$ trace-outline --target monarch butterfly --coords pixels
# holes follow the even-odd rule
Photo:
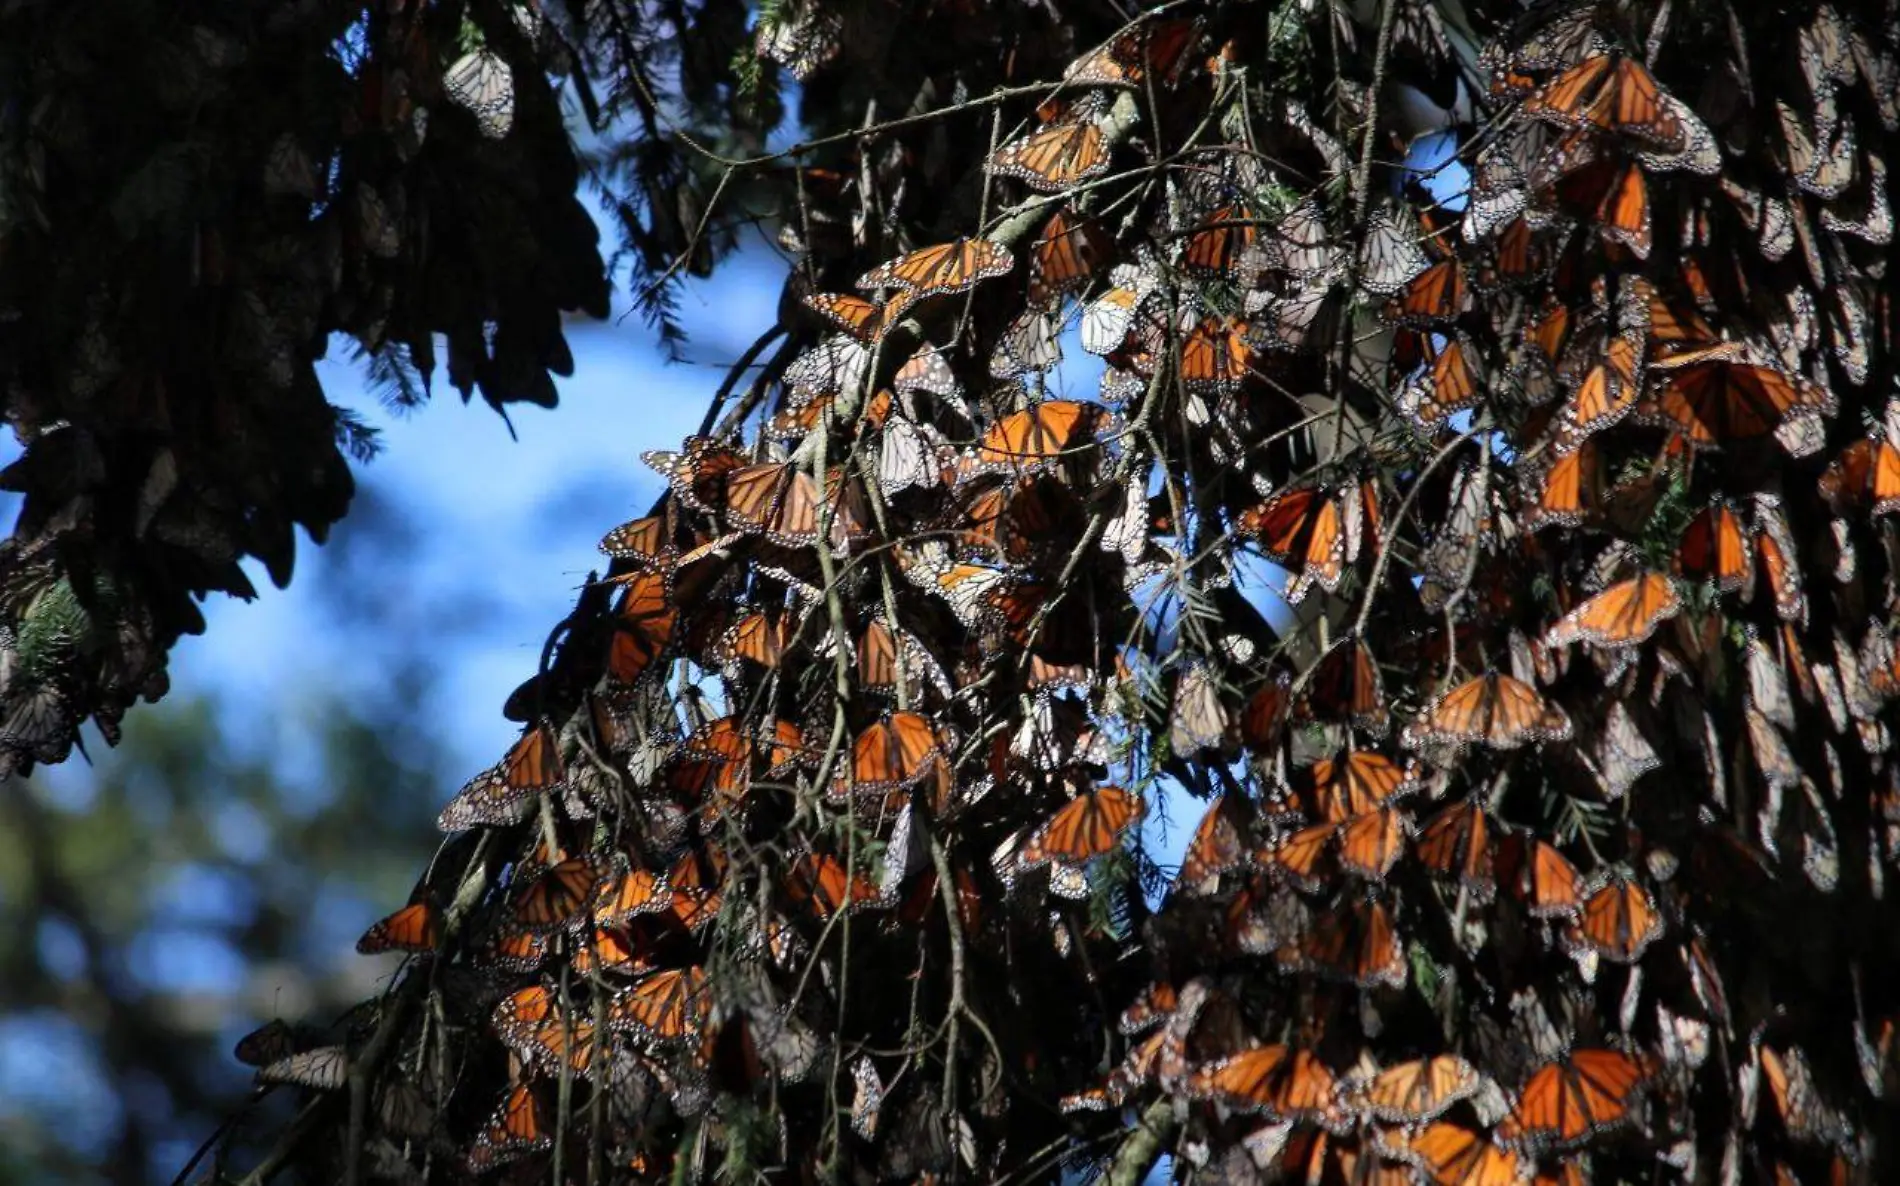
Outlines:
[[[879,884],[865,873],[848,869],[844,861],[830,854],[805,853],[791,869],[785,884],[786,894],[796,904],[809,906],[814,916],[823,921],[842,911],[848,912],[866,908],[881,908],[891,904],[891,898]]]
[[[589,936],[575,944],[570,956],[573,972],[587,977],[597,970],[609,970],[625,974],[643,973],[651,968],[645,957],[646,941],[636,939],[632,931],[620,928],[606,929],[594,927]],[[661,900],[661,909],[667,904]]]
[[[1259,863],[1271,870],[1281,879],[1306,892],[1316,894],[1324,891],[1331,879],[1333,868],[1326,860],[1332,849],[1339,825],[1331,823],[1318,823],[1279,837],[1255,855]]]
[[[1798,557],[1789,527],[1781,512],[1778,498],[1759,492],[1755,497],[1755,553],[1778,617],[1784,622],[1803,622],[1806,618],[1807,606]]]
[[[1556,236],[1546,234],[1528,218],[1521,215],[1510,220],[1481,259],[1477,282],[1481,288],[1488,290],[1527,286],[1544,280],[1555,266],[1560,241]]]
[[[985,172],[1018,179],[1037,192],[1059,193],[1106,173],[1110,165],[1110,149],[1102,128],[1095,120],[1085,119],[1049,124],[1001,147],[986,161]]]
[[[1408,965],[1389,911],[1379,901],[1347,901],[1313,923],[1298,940],[1275,951],[1276,960],[1286,967],[1352,983],[1360,987],[1402,987],[1407,981]]]
[[[1452,476],[1448,492],[1448,512],[1417,562],[1420,599],[1428,613],[1440,613],[1464,600],[1475,574],[1480,551],[1497,523],[1490,492],[1491,469],[1486,456],[1476,464],[1462,465]]]
[[[1387,717],[1381,677],[1370,651],[1358,637],[1351,637],[1336,643],[1312,668],[1305,690],[1295,702],[1295,716],[1299,719],[1348,720],[1362,728],[1377,729],[1384,727]]]
[[[1167,1020],[1177,1011],[1181,997],[1175,986],[1167,981],[1156,981],[1143,991],[1133,1004],[1123,1011],[1117,1023],[1118,1031],[1127,1036],[1137,1035]]]
[[[1413,234],[1385,210],[1379,210],[1370,218],[1360,259],[1360,286],[1376,297],[1395,297],[1432,268],[1432,262],[1414,239]]]
[[[1443,808],[1422,830],[1415,845],[1417,856],[1426,868],[1442,876],[1455,877],[1478,901],[1488,901],[1495,889],[1495,843],[1492,837],[1490,817],[1478,804],[1466,801]]]
[[[850,1115],[851,1127],[863,1140],[870,1141],[875,1139],[884,1093],[884,1087],[869,1056],[860,1056],[851,1067],[854,1087]]]
[[[1824,201],[1831,201],[1840,196],[1853,181],[1858,155],[1855,128],[1851,116],[1843,115],[1835,120],[1818,120],[1812,137],[1792,107],[1777,99],[1777,112],[1788,150],[1788,169],[1791,178],[1800,189]]]
[[[1080,327],[1080,341],[1085,351],[1100,356],[1109,356],[1121,351],[1128,339],[1137,309],[1146,298],[1144,288],[1128,285],[1117,285],[1106,290],[1084,306]]]
[[[251,1067],[260,1067],[276,1062],[294,1052],[297,1045],[296,1032],[281,1019],[273,1019],[239,1039],[234,1048],[234,1058]]]
[[[976,463],[985,469],[1014,472],[1036,469],[1077,449],[1109,419],[1108,410],[1096,404],[1069,400],[1050,400],[1003,417],[987,430],[976,451]]]
[[[1455,256],[1433,264],[1410,281],[1384,309],[1384,317],[1388,322],[1402,327],[1419,328],[1439,327],[1463,314],[1470,305],[1463,263]]]
[[[689,508],[706,513],[713,513],[723,506],[725,495],[725,478],[731,471],[748,463],[744,455],[710,438],[696,436],[688,439],[683,452],[650,451],[642,454],[642,460],[666,479],[672,492]]]
[[[1250,263],[1255,255],[1267,270],[1287,273],[1300,280],[1313,280],[1323,277],[1337,265],[1338,248],[1331,241],[1320,203],[1307,197],[1278,219],[1257,253],[1244,254],[1241,263]]]
[[[1366,537],[1365,525],[1372,524],[1372,543],[1376,546],[1377,508],[1370,483],[1329,492],[1316,487],[1300,487],[1278,493],[1263,503],[1242,511],[1236,518],[1236,532],[1258,539],[1262,556],[1295,570],[1283,596],[1296,605],[1314,583],[1329,593],[1337,590],[1349,565],[1356,561]]]
[[[880,439],[877,471],[879,488],[888,498],[911,488],[927,489],[945,484],[951,480],[954,461],[948,446],[933,427],[902,418],[892,418],[885,425]]]
[[[1614,800],[1622,798],[1637,779],[1660,766],[1662,762],[1622,703],[1612,702],[1599,738],[1595,760],[1596,774],[1607,798]]]
[[[1276,671],[1250,695],[1239,716],[1238,725],[1243,744],[1257,755],[1265,753],[1277,745],[1284,734],[1292,701],[1291,679],[1285,671]]]
[[[356,950],[361,954],[372,954],[389,951],[424,953],[433,952],[440,943],[442,931],[441,915],[434,902],[426,894],[372,925],[357,941]]]
[[[1185,893],[1201,892],[1213,879],[1242,865],[1247,859],[1247,847],[1243,834],[1247,827],[1245,796],[1237,793],[1223,793],[1216,796],[1198,826],[1186,849],[1174,883],[1178,891]]]
[[[607,1028],[616,1033],[631,1033],[651,1043],[683,1042],[699,1038],[709,1014],[711,1001],[704,970],[695,964],[653,973],[613,996],[607,1007]]]
[[[1648,892],[1630,878],[1612,875],[1590,886],[1582,905],[1582,914],[1571,937],[1572,945],[1621,963],[1634,963],[1663,931],[1663,920]]]
[[[1376,810],[1393,800],[1409,794],[1419,787],[1415,769],[1410,763],[1402,767],[1384,755],[1371,751],[1349,749],[1317,762],[1307,771],[1294,777],[1294,788],[1308,807],[1309,813],[1329,824],[1338,824]]]
[[[1526,1171],[1517,1153],[1495,1144],[1476,1131],[1448,1121],[1434,1121],[1415,1133],[1403,1130],[1386,1133],[1383,1137],[1394,1155],[1418,1167],[1433,1186],[1518,1186],[1525,1181]]]
[[[439,813],[438,826],[444,832],[461,832],[478,825],[504,825],[514,822],[536,794],[554,790],[565,782],[565,774],[553,734],[544,723],[528,730],[511,748],[499,764],[468,781]]]
[[[665,879],[673,897],[668,909],[687,931],[698,931],[717,917],[723,905],[723,897],[719,888],[723,873],[723,856],[714,851],[705,860],[689,849],[668,870]]]
[[[1388,807],[1356,815],[1338,826],[1339,861],[1344,869],[1368,880],[1382,881],[1402,854],[1407,833],[1405,813],[1395,808]]]
[[[527,1082],[515,1083],[504,1096],[497,1110],[478,1133],[467,1157],[469,1170],[481,1173],[530,1153],[550,1148],[553,1140],[534,1090]]]
[[[1412,1186],[1416,1179],[1412,1167],[1375,1154],[1374,1146],[1364,1138],[1348,1138],[1318,1127],[1290,1130],[1286,1122],[1273,1122],[1240,1140],[1255,1164],[1274,1168],[1279,1175],[1272,1180],[1295,1183],[1350,1183],[1354,1186]]]
[[[867,290],[896,286],[911,291],[921,298],[950,294],[966,290],[983,280],[1004,275],[1013,270],[1015,259],[1005,247],[986,239],[965,237],[908,253],[871,270],[857,280],[856,288]]]
[[[348,1050],[342,1046],[323,1046],[282,1056],[259,1068],[254,1075],[258,1085],[276,1084],[297,1086],[320,1091],[340,1090],[347,1082],[351,1060]]]
[[[790,615],[764,610],[756,610],[747,614],[725,630],[713,647],[711,659],[722,664],[733,664],[743,660],[769,670],[776,670],[795,631]]]
[[[1848,1130],[1844,1121],[1824,1102],[1802,1049],[1791,1045],[1784,1054],[1764,1044],[1758,1053],[1761,1077],[1766,1080],[1776,1113],[1791,1138],[1825,1145],[1837,1142]]]
[[[1311,911],[1300,894],[1281,889],[1275,879],[1269,876],[1254,876],[1243,883],[1239,892],[1230,899],[1225,915],[1223,937],[1230,950],[1246,955],[1271,956],[1306,934],[1311,924]]]
[[[1259,229],[1253,211],[1245,204],[1231,204],[1212,211],[1203,225],[1188,236],[1184,254],[1184,264],[1189,270],[1205,274],[1226,275],[1235,272],[1243,256],[1256,241]]]
[[[1186,390],[1195,395],[1214,396],[1232,392],[1244,383],[1253,367],[1253,350],[1247,339],[1248,323],[1232,318],[1208,317],[1197,324],[1182,342],[1179,357],[1179,373]]]
[[[1414,1124],[1434,1119],[1456,1103],[1473,1095],[1482,1084],[1482,1079],[1469,1062],[1454,1054],[1443,1054],[1434,1057],[1417,1059],[1393,1065],[1346,1093],[1353,1107],[1378,1119],[1395,1123]]]
[[[1893,241],[1895,224],[1888,190],[1887,169],[1881,156],[1870,147],[1865,156],[1867,175],[1864,198],[1860,203],[1830,202],[1821,212],[1820,221],[1824,229],[1838,236],[1849,236],[1875,246],[1885,246]]]
[[[1639,260],[1647,259],[1652,245],[1652,217],[1645,174],[1637,163],[1631,162],[1600,174],[1608,178],[1594,204],[1594,220],[1598,234],[1608,243],[1624,247]],[[1597,182],[1598,176],[1594,170],[1576,176],[1583,179],[1565,187],[1581,191]]]
[[[1462,333],[1446,339],[1416,331],[1399,330],[1395,339],[1394,359],[1403,369],[1417,371],[1403,385],[1397,403],[1399,410],[1421,433],[1434,434],[1455,414],[1478,406],[1482,398],[1478,376],[1470,360],[1474,349]]]
[[[1190,1097],[1216,1100],[1238,1110],[1258,1112],[1286,1120],[1326,1117],[1333,1108],[1337,1091],[1335,1076],[1312,1053],[1277,1044],[1257,1046],[1191,1072],[1183,1088]]]
[[[1635,138],[1646,147],[1669,153],[1679,152],[1688,145],[1688,133],[1651,74],[1638,62],[1620,52],[1589,57],[1556,77],[1522,105],[1522,113],[1568,127],[1578,127]]]
[[[553,994],[544,985],[532,985],[507,996],[497,1005],[492,1018],[493,1029],[502,1041],[528,1061],[538,1063],[551,1058],[556,1069],[565,1058],[592,1059],[592,1024],[561,1013]],[[583,1065],[575,1069],[585,1071]]]
[[[1027,374],[1045,372],[1061,363],[1063,355],[1059,339],[1060,323],[1050,309],[1026,306],[998,337],[989,361],[989,372],[993,378],[1008,379]]]
[[[1547,701],[1530,686],[1510,676],[1492,672],[1474,678],[1432,701],[1401,737],[1407,747],[1485,745],[1499,749],[1516,748],[1528,743],[1564,741],[1571,736],[1571,721],[1561,708]]]
[[[875,342],[882,338],[893,320],[891,309],[898,309],[900,315],[902,302],[894,301],[888,305],[849,294],[818,292],[806,292],[801,299],[803,304],[833,326],[864,342]]]
[[[1084,85],[1137,85],[1152,77],[1166,85],[1172,83],[1198,33],[1198,23],[1191,17],[1147,22],[1119,36],[1113,41],[1073,61],[1064,71],[1064,81]]]
[[[1887,515],[1900,508],[1900,450],[1884,438],[1871,439],[1863,438],[1847,446],[1825,470],[1819,481],[1820,492],[1837,511],[1870,504],[1872,516]]]
[[[671,644],[679,621],[668,571],[657,571],[638,575],[623,585],[623,593],[613,621],[614,628],[608,655],[608,670],[617,686],[628,687],[635,685],[647,671],[654,669]]]
[[[547,933],[517,928],[505,928],[496,932],[485,944],[480,957],[481,961],[492,965],[501,971],[526,975],[535,971],[545,962],[551,947],[551,936]]]
[[[1063,293],[1085,285],[1100,269],[1113,248],[1112,242],[1097,220],[1076,213],[1066,206],[1051,216],[1030,244],[1030,269],[1027,296],[1030,305],[1041,306]]]
[[[1750,540],[1735,509],[1726,503],[1715,503],[1701,511],[1690,522],[1680,538],[1676,554],[1677,569],[1684,575],[1708,581],[1720,593],[1740,592],[1746,600],[1752,587],[1753,563]]]
[[[647,569],[659,563],[670,549],[673,532],[672,516],[663,513],[633,520],[623,524],[609,532],[599,541],[598,550],[612,559],[626,561]]]
[[[1639,343],[1620,333],[1608,338],[1600,361],[1588,371],[1572,396],[1559,413],[1555,452],[1561,455],[1575,450],[1586,439],[1620,421],[1636,406],[1639,387]]]
[[[960,395],[961,387],[942,349],[927,343],[920,345],[915,351],[899,368],[892,378],[892,389],[898,395],[912,395],[919,391],[948,398]]]
[[[849,768],[839,770],[832,783],[832,795],[875,795],[909,788],[931,771],[930,759],[941,752],[942,742],[928,719],[914,712],[898,711],[862,730],[854,741]]]
[[[1505,836],[1500,849],[1500,863],[1504,866],[1503,877],[1526,904],[1530,914],[1536,917],[1576,917],[1583,906],[1582,879],[1574,865],[1554,846],[1540,839],[1513,834]]]
[[[1080,865],[1115,850],[1123,833],[1143,816],[1145,805],[1140,796],[1117,787],[1104,786],[1080,793],[1029,835],[1018,855],[1017,862],[1021,869],[1032,869],[1053,860],[1072,865]]]
[[[855,670],[860,687],[872,691],[890,691],[899,686],[900,672],[911,697],[917,697],[926,686],[948,700],[951,693],[950,684],[941,667],[922,642],[909,632],[894,629],[880,618],[871,620],[857,640],[855,648]]]
[[[592,854],[582,854],[559,861],[517,891],[511,900],[510,915],[516,923],[526,929],[547,930],[563,927],[572,922],[590,900],[599,877],[599,868]]]
[[[791,548],[810,547],[818,543],[821,530],[821,503],[828,501],[830,519],[828,539],[834,553],[869,535],[870,514],[861,481],[836,466],[827,474],[825,495],[821,497],[816,480],[792,461],[747,466],[734,471],[729,478],[727,515],[738,528],[761,533],[772,543]]]
[[[1581,640],[1606,649],[1634,646],[1647,640],[1661,622],[1674,617],[1680,610],[1681,604],[1671,580],[1662,574],[1652,572],[1617,583],[1579,605],[1550,628],[1543,641],[1546,647],[1558,650]]]
[[[672,900],[665,876],[643,867],[629,865],[602,878],[594,893],[592,918],[595,926],[604,928],[625,927],[635,916],[663,912],[670,908]]]
[[[1718,447],[1725,442],[1750,439],[1774,432],[1788,417],[1804,414],[1832,415],[1836,409],[1830,392],[1802,378],[1770,368],[1717,357],[1688,363],[1671,372],[1644,415],[1647,420],[1675,430],[1695,446]]]
[[[1535,1071],[1521,1090],[1517,1104],[1496,1129],[1498,1139],[1506,1145],[1568,1147],[1578,1145],[1601,1132],[1630,1122],[1633,1105],[1648,1076],[1641,1062],[1625,1053],[1607,1049],[1580,1049]]]
[[[1190,661],[1182,670],[1176,685],[1170,714],[1168,735],[1171,753],[1183,759],[1192,758],[1206,752],[1219,752],[1230,749],[1234,733],[1221,700],[1219,679],[1212,667],[1203,661]]]

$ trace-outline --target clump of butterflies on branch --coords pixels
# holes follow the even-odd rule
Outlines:
[[[410,902],[361,943],[413,956],[388,995],[326,1036],[274,1029],[258,1077],[356,1101],[357,1157],[389,1178],[629,1181],[755,1173],[807,1180],[1018,1181],[1149,1172],[1216,1183],[1876,1182],[1894,1173],[1900,952],[1886,881],[1900,855],[1892,708],[1900,451],[1885,151],[1900,123],[1900,64],[1892,6],[1641,3],[1543,7],[1393,0],[1371,5],[1178,3],[1136,18],[1035,92],[944,113],[991,129],[966,224],[875,260],[818,251],[799,225],[783,347],[680,449],[645,454],[667,492],[601,542],[611,560],[510,706],[522,739],[442,810],[451,839]],[[850,42],[849,6],[783,4],[759,35],[761,53],[818,78]],[[889,178],[813,169],[805,225],[849,226]],[[1434,171],[1408,166],[1402,108],[1439,103],[1457,152]],[[873,120],[865,156],[926,145]],[[1170,821],[1189,832],[1178,868],[1155,864]],[[1097,357],[1086,388],[1062,379],[1074,351]]]

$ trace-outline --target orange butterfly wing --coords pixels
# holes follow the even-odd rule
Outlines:
[[[1497,1137],[1506,1144],[1566,1147],[1583,1143],[1600,1132],[1629,1122],[1635,1097],[1646,1081],[1645,1069],[1635,1058],[1612,1049],[1579,1049],[1565,1059],[1543,1066],[1525,1083],[1515,1107],[1498,1126]]]
[[[1578,940],[1605,958],[1624,963],[1634,963],[1663,931],[1663,920],[1648,892],[1635,882],[1624,878],[1611,878],[1593,891],[1582,903],[1582,916],[1576,926]]]
[[[1101,126],[1090,118],[1071,122],[1050,124],[1004,146],[991,156],[986,166],[987,171],[1022,181],[1032,189],[1046,193],[1058,193],[1106,173],[1110,164],[1110,153]]]
[[[1573,609],[1546,634],[1545,645],[1556,650],[1582,640],[1602,648],[1628,647],[1646,641],[1661,622],[1673,617],[1680,611],[1681,605],[1672,582],[1663,574],[1649,573],[1616,584]]]
[[[1104,786],[1075,797],[1032,834],[1022,847],[1018,860],[1021,867],[1030,868],[1055,860],[1066,864],[1079,865],[1111,852],[1119,846],[1121,835],[1142,816],[1145,806],[1140,796],[1117,787]]]
[[[356,949],[360,954],[371,954],[388,951],[419,953],[431,952],[440,944],[441,934],[441,914],[429,900],[413,902],[371,926],[357,942]]]

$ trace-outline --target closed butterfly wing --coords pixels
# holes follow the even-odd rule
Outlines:
[[[351,1060],[348,1052],[343,1046],[318,1047],[286,1055],[259,1068],[255,1076],[257,1084],[291,1085],[319,1091],[337,1091],[347,1084]]]

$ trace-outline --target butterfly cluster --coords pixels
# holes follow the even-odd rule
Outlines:
[[[281,588],[292,578],[299,529],[319,543],[350,506],[353,462],[376,453],[375,429],[326,398],[315,367],[334,335],[352,338],[395,406],[422,403],[439,365],[464,400],[478,392],[491,407],[556,403],[553,375],[572,371],[563,313],[607,314],[609,292],[590,215],[572,191],[577,161],[543,65],[547,21],[527,5],[483,10],[381,0],[284,11],[261,23],[231,12],[151,24],[137,5],[104,4],[73,24],[48,24],[24,7],[0,17],[0,40],[21,48],[0,92],[7,125],[0,183],[0,384],[17,447],[0,485],[23,499],[10,537],[0,545],[0,772],[10,775],[68,757],[88,717],[113,745],[126,709],[167,691],[166,656],[178,637],[205,629],[200,603],[211,592],[251,599],[260,570]]]
[[[1074,59],[969,168],[975,204],[948,236],[886,256],[802,259],[783,346],[710,431],[645,460],[667,483],[658,505],[601,541],[610,562],[510,706],[523,738],[442,809],[452,853],[363,945],[417,956],[392,992],[385,1068],[441,1066],[425,1091],[471,1172],[593,1161],[629,1178],[712,1176],[720,1160],[904,1182],[1143,1170],[1164,1151],[1176,1177],[1227,1183],[1878,1182],[1894,1165],[1896,954],[1885,878],[1900,867],[1900,770],[1892,763],[1899,449],[1883,147],[1900,124],[1894,21],[1809,5],[1785,56],[1780,15],[1623,4],[1466,16],[1407,0],[1366,28],[1326,8],[1173,5]],[[1465,184],[1453,199],[1383,152],[1400,75],[1448,80]],[[818,77],[835,54],[820,5],[777,20],[761,52]],[[1161,806],[1200,812],[1178,870],[1153,864]],[[1101,375],[1091,392],[1061,386],[1067,327]],[[1333,69],[1326,87],[1289,65],[1305,55]],[[871,203],[863,181],[817,200]]]

